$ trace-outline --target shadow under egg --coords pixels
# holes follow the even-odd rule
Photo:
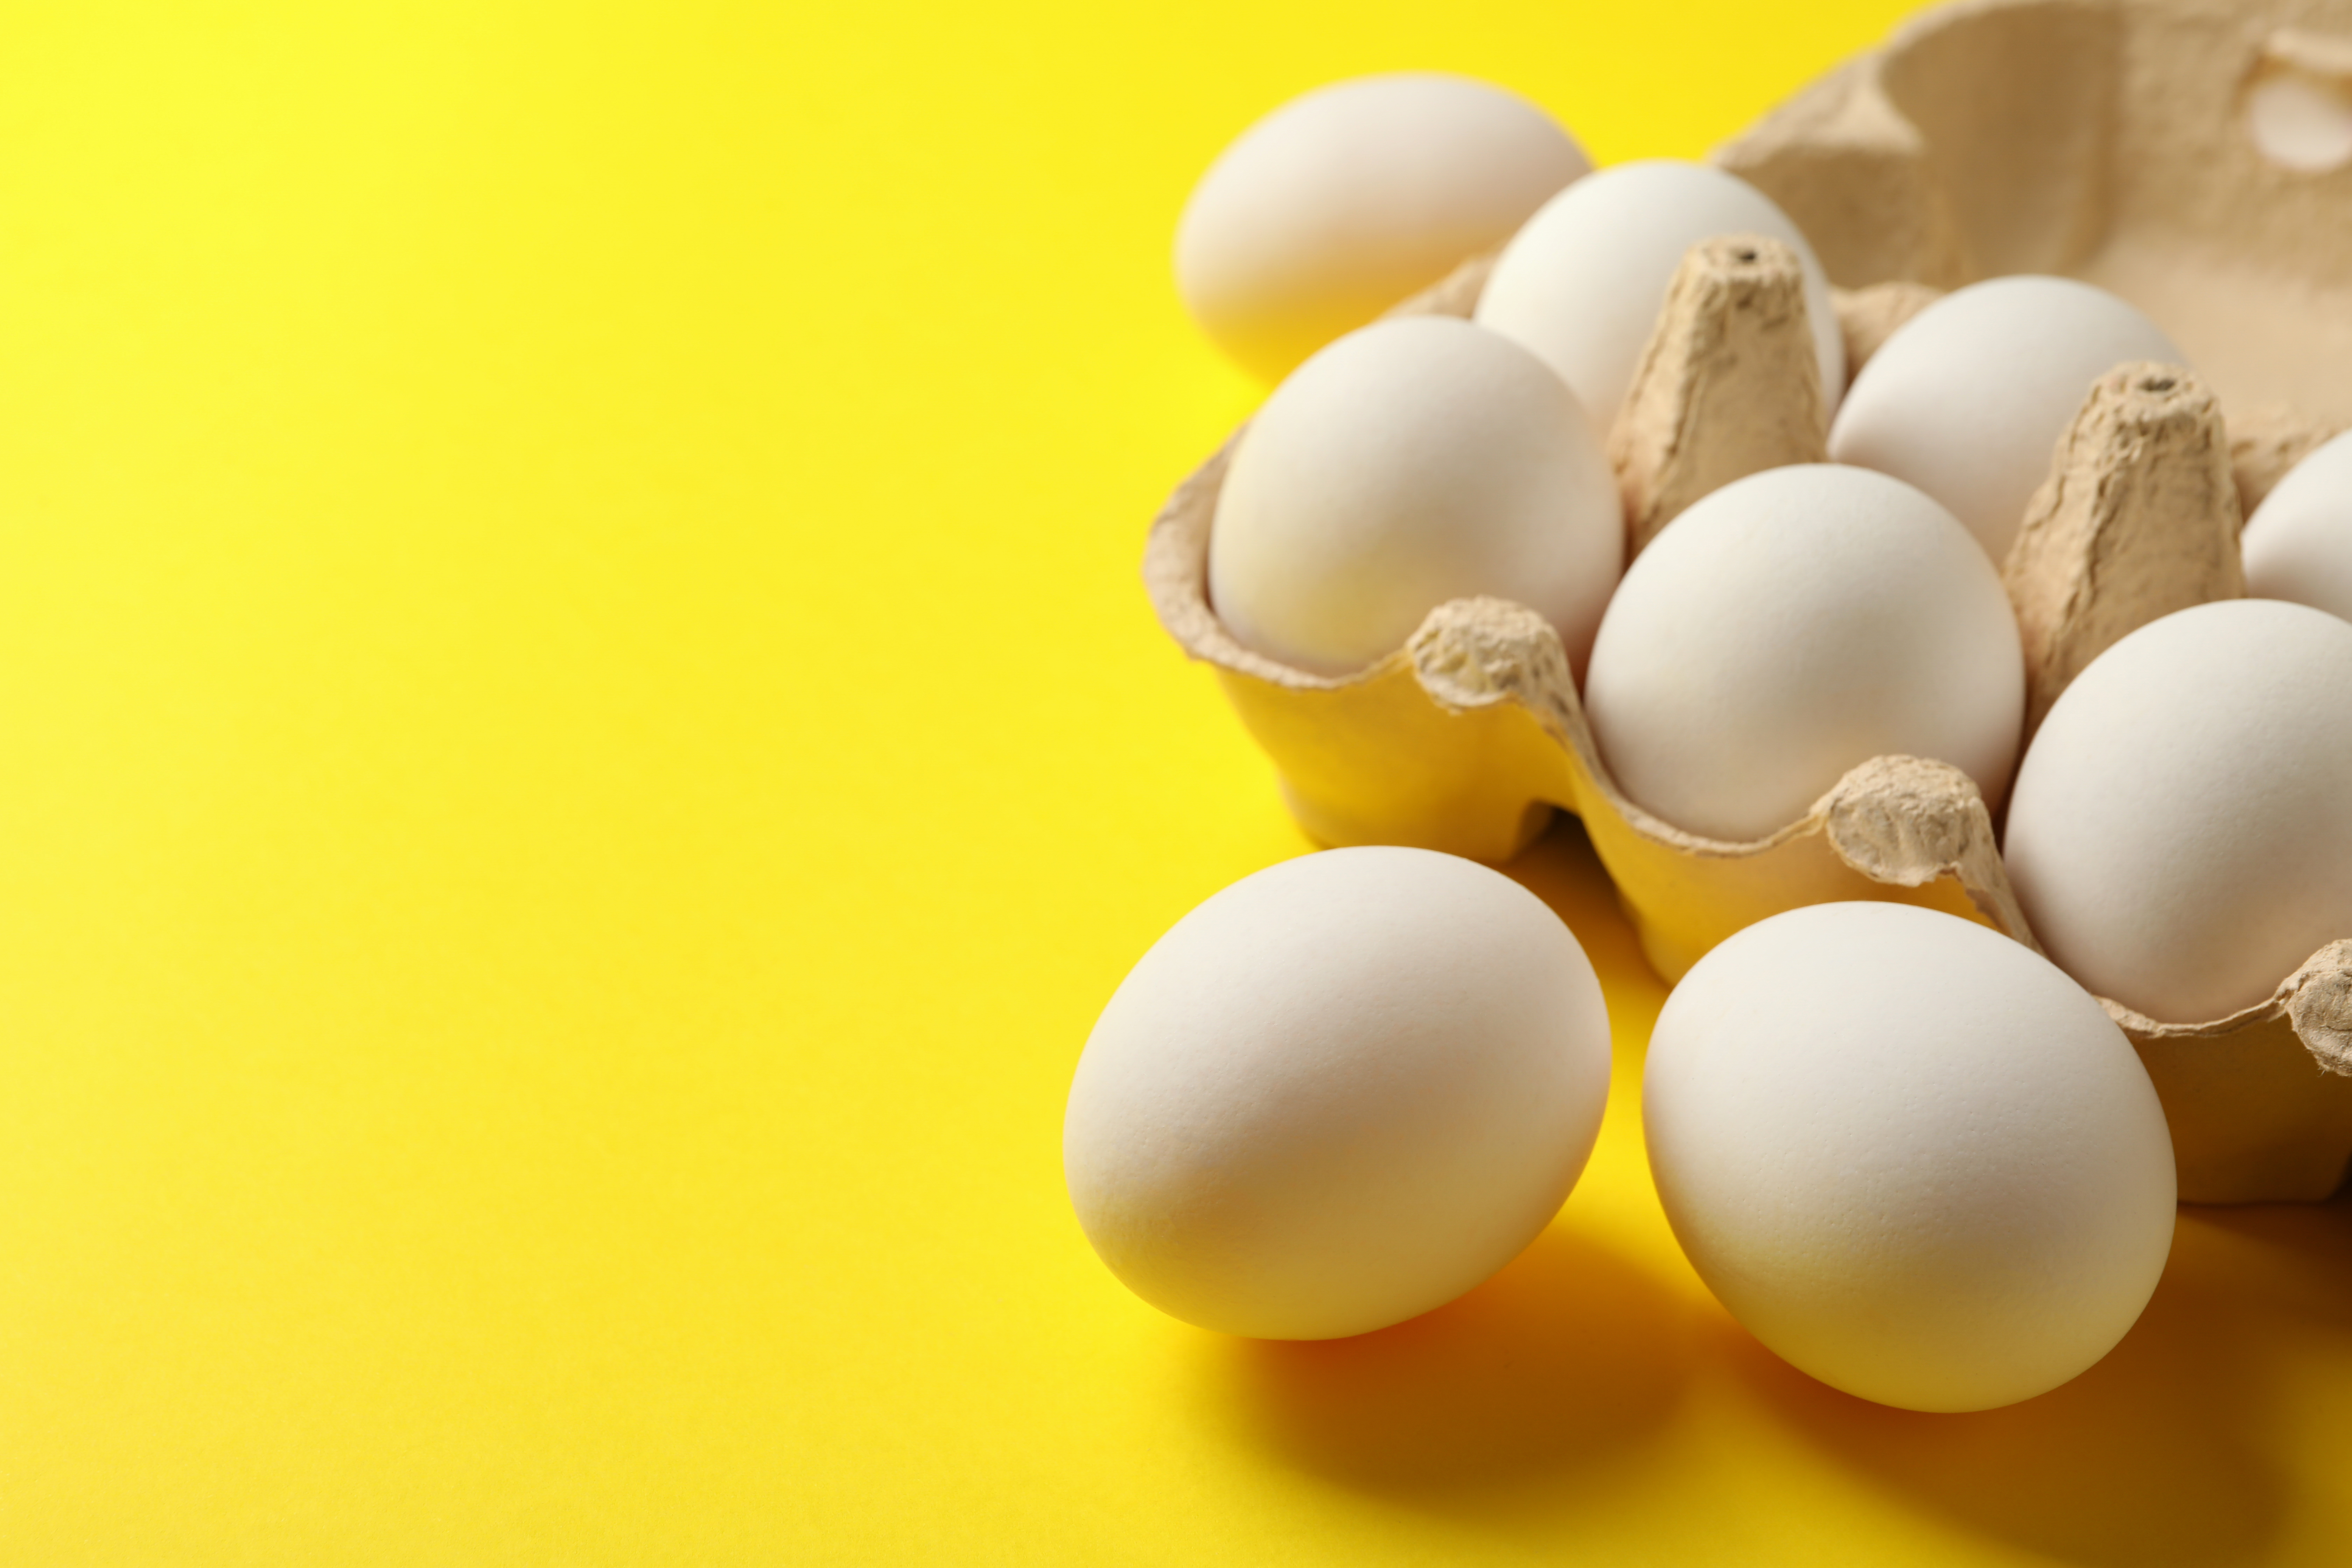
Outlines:
[[[1221,1360],[1226,1393],[1248,1437],[1283,1463],[1359,1490],[1431,1504],[1512,1487],[1555,1483],[1601,1468],[1664,1424],[1683,1394],[1687,1363],[1688,1310],[1650,1278],[1603,1247],[1555,1225],[1496,1277],[1454,1302],[1395,1327],[1345,1340],[1303,1342],[1231,1340]]]
[[[2135,1568],[2253,1562],[2278,1538],[2291,1503],[2289,1474],[2271,1447],[2266,1393],[2280,1370],[2263,1364],[2259,1305],[2249,1302],[2217,1233],[2186,1209],[2164,1277],[2139,1322],[2105,1359],[2058,1389],[2005,1408],[1969,1414],[1925,1414],[1885,1407],[1834,1390],[1789,1365],[1726,1319],[1716,1322],[1717,1350],[1780,1417],[1882,1489],[1974,1532],[2085,1568]]]

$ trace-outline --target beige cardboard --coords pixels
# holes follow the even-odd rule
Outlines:
[[[2059,694],[2096,656],[2127,633],[2177,609],[2246,594],[2237,539],[2242,521],[2228,439],[2219,404],[2199,377],[2185,369],[2146,363],[2118,366],[2097,380],[2054,455],[2053,470],[2032,499],[2004,564],[2003,578],[2019,620],[2029,671],[2026,729],[2031,735]]]
[[[2158,365],[2120,367],[2095,385],[2054,458],[2003,572],[2024,631],[2034,721],[2095,652],[2158,614],[2243,591],[2234,540],[2242,518],[2286,468],[2352,413],[2352,170],[2291,174],[2264,163],[2234,127],[2240,91],[2259,73],[2336,60],[2332,41],[2352,40],[2352,0],[2225,5],[2216,0],[1968,0],[1915,21],[1883,51],[1849,63],[1717,155],[1792,213],[1831,270],[1852,368],[1941,289],[2000,271],[2072,271],[2135,299],[2171,330],[2207,374]],[[1405,842],[1497,861],[1525,847],[1556,806],[1580,814],[1654,966],[1671,980],[1734,931],[1783,910],[1830,900],[1875,897],[1948,910],[2033,943],[1999,861],[1991,822],[1971,782],[1938,762],[1880,757],[1853,769],[1801,820],[1753,844],[1708,841],[1656,819],[1622,795],[1598,756],[1556,635],[1532,612],[1496,599],[1462,600],[1435,608],[1405,647],[1356,675],[1330,679],[1286,668],[1234,643],[1205,597],[1208,532],[1230,444],[1179,489],[1151,530],[1144,576],[1162,622],[1190,655],[1211,663],[1307,833],[1325,843]],[[1826,425],[1791,256],[1770,242],[1730,236],[1685,257],[1612,442],[1634,550],[1699,495],[1761,468],[1819,459]],[[2203,1024],[2161,1023],[2105,1003],[2147,1064],[2170,1120],[2186,1200],[2318,1199],[2343,1184],[2352,1149],[2352,942],[2315,954],[2263,1006]],[[1474,259],[1400,310],[1469,315],[1491,262]],[[2226,307],[2181,300],[2217,288],[2240,296]],[[2341,342],[2333,375],[2309,374]]]
[[[1806,318],[1802,272],[1796,254],[1781,242],[1759,236],[1727,236],[1702,242],[1677,269],[1661,316],[1674,330],[1654,331],[1612,434],[1609,453],[1624,503],[1630,559],[1687,506],[1734,479],[1776,467],[1827,461],[1828,414]]]
[[[1771,195],[1807,236],[1832,282],[1851,289],[1897,279],[1948,289],[1988,276],[2025,272],[2074,275],[2114,290],[2157,319],[2231,410],[2280,403],[2323,425],[2352,424],[2352,164],[2312,173],[2280,167],[2259,151],[2247,125],[2248,94],[2265,78],[2294,70],[2337,88],[2352,79],[2352,0],[1964,0],[1914,17],[1883,48],[1847,63],[1715,153],[1715,161]]]

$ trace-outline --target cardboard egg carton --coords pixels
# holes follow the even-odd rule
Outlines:
[[[2226,137],[2247,83],[2313,58],[2314,16],[2352,37],[2352,0],[2300,5],[2291,49],[2247,7],[2194,0],[1969,2],[1921,17],[1880,52],[1850,63],[1717,154],[1791,212],[1830,270],[1851,370],[1944,288],[1996,271],[2071,271],[2126,293],[2173,327],[2163,289],[2124,286],[2177,250],[2209,285],[2229,244],[2246,246],[2246,265],[2305,270],[2294,300],[2329,305],[2327,323],[2258,351],[2233,344],[2212,379],[2182,366],[2120,365],[2090,389],[2002,569],[2026,645],[2030,727],[2097,652],[2160,614],[2244,592],[2235,538],[2246,510],[2352,409],[2297,404],[2301,360],[2352,329],[2352,171],[2283,173]],[[1308,835],[1328,845],[1402,842],[1499,862],[1527,845],[1558,807],[1580,816],[1654,966],[1670,980],[1746,924],[1806,903],[1873,897],[1939,908],[2035,943],[2001,868],[1991,813],[1968,777],[1933,759],[1880,756],[1850,770],[1799,820],[1751,843],[1713,841],[1656,818],[1623,795],[1598,752],[1557,635],[1533,610],[1490,597],[1439,605],[1403,647],[1364,670],[1334,679],[1287,668],[1235,642],[1207,599],[1206,548],[1231,441],[1180,487],[1152,527],[1144,575],[1160,620],[1187,653],[1212,665],[1238,715],[1276,764],[1286,801]],[[1825,458],[1827,422],[1795,256],[1769,238],[1731,235],[1695,247],[1680,267],[1610,443],[1634,552],[1699,497],[1749,472]],[[2259,1006],[2202,1024],[2162,1023],[2106,1002],[2151,1071],[2173,1128],[2184,1199],[2318,1199],[2342,1184],[2352,1152],[2352,941],[2326,947]],[[1470,314],[1491,260],[1475,258],[1399,312]],[[2199,141],[2130,100],[2158,89],[2212,116]],[[2192,246],[2169,228],[2185,216],[2219,226]],[[2214,380],[2243,395],[2246,412],[2225,420]],[[2204,363],[2206,321],[2175,335]]]

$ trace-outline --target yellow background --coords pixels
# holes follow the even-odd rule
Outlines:
[[[1523,864],[1601,962],[1620,1033],[1618,1092],[1596,1164],[1544,1240],[1472,1298],[1398,1331],[1323,1347],[1234,1343],[1167,1321],[1125,1294],[1086,1250],[1059,1186],[1060,1103],[1092,1016],[1137,954],[1203,895],[1303,846],[1213,684],[1155,630],[1135,577],[1145,520],[1256,395],[1191,334],[1167,280],[1166,242],[1190,180],[1255,115],[1318,81],[1381,68],[1451,67],[1514,84],[1576,126],[1600,159],[1699,152],[1887,25],[1901,5],[898,6],[894,5],[12,6],[0,34],[0,1559],[13,1563],[2328,1562],[2352,1543],[2342,1448],[2352,1404],[2352,1209],[2193,1212],[2142,1326],[2077,1384],[2008,1413],[1930,1419],[1861,1405],[1782,1368],[1726,1320],[1678,1258],[1646,1184],[1634,1114],[1640,1042],[1661,998],[1572,830]]]

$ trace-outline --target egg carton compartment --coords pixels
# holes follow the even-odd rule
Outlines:
[[[1207,598],[1206,551],[1231,441],[1179,488],[1151,528],[1144,575],[1160,621],[1190,656],[1209,662],[1244,725],[1275,762],[1287,805],[1309,836],[1327,845],[1398,842],[1499,862],[1527,846],[1557,807],[1580,816],[1654,966],[1671,981],[1736,930],[1801,905],[1856,898],[1911,902],[1978,921],[2038,949],[2002,868],[1990,812],[1967,775],[1930,758],[1876,757],[1849,771],[1802,818],[1751,843],[1714,841],[1660,820],[1623,795],[1597,751],[1559,637],[1535,611],[1495,598],[1459,600],[1434,608],[1403,647],[1365,669],[1336,679],[1291,668],[1238,644]],[[2172,82],[2192,69],[2238,85],[2178,100],[2213,109],[2205,139],[2236,136],[2248,84],[2269,79],[2281,25],[2188,0],[2113,5],[2030,0],[1957,5],[1913,23],[1883,52],[1849,64],[1718,155],[1790,209],[1843,282],[1835,298],[1852,375],[1896,327],[1950,285],[2078,257],[2104,287],[2174,252],[2210,258],[2223,249],[2151,226],[2116,193],[2150,184],[2105,170],[2122,149],[2190,156],[2200,142],[2168,120],[2158,133],[2121,113],[2121,83]],[[2244,592],[2235,538],[2245,512],[2343,417],[2326,401],[2296,406],[2298,354],[2329,340],[2300,316],[2239,317],[2281,341],[2223,359],[2253,404],[2229,418],[2207,377],[2179,365],[2120,365],[2091,388],[2002,567],[2026,647],[2030,728],[2097,652],[2158,615]],[[1636,552],[1685,506],[1731,480],[1776,466],[1825,460],[1827,425],[1795,255],[1769,238],[1730,236],[1693,247],[1677,273],[1609,445]],[[2260,1005],[2200,1024],[2163,1023],[2105,1001],[2150,1070],[2172,1126],[2184,1200],[2226,1202],[2323,1198],[2339,1188],[2352,1159],[2352,941],[2317,952]],[[2264,180],[2301,242],[2273,241],[2277,267],[2308,266],[2295,300],[2331,299],[2331,325],[2352,332],[2352,291],[2331,295],[2325,257],[2352,255],[2352,172],[2284,169],[2246,142],[2227,156],[2254,166],[2206,184]],[[2064,62],[2093,87],[2088,101],[1987,135],[2047,175],[2017,183],[2018,215],[2000,217],[1982,163],[1930,156],[1933,142],[1901,117],[1883,83],[1893,76],[1915,100],[1972,101],[1990,122],[2015,121],[2017,94],[2067,86]],[[1469,315],[1491,262],[1477,258],[1398,312]],[[2241,223],[2242,190],[2157,207]],[[1943,62],[1961,84],[1931,89],[1915,57]],[[2022,247],[2025,234],[2066,236],[2058,258]],[[2055,121],[2072,128],[2066,156],[2044,147]],[[2294,8],[2300,24],[2323,11],[2352,20],[2352,5]]]
[[[2160,323],[2234,411],[2281,404],[2322,425],[2352,423],[2352,0],[1969,0],[1912,19],[1883,47],[1848,62],[1716,153],[1713,160],[1769,195],[1804,232],[1832,282],[1849,289],[1898,279],[1947,288],[2004,273],[2073,275],[2119,294]]]

